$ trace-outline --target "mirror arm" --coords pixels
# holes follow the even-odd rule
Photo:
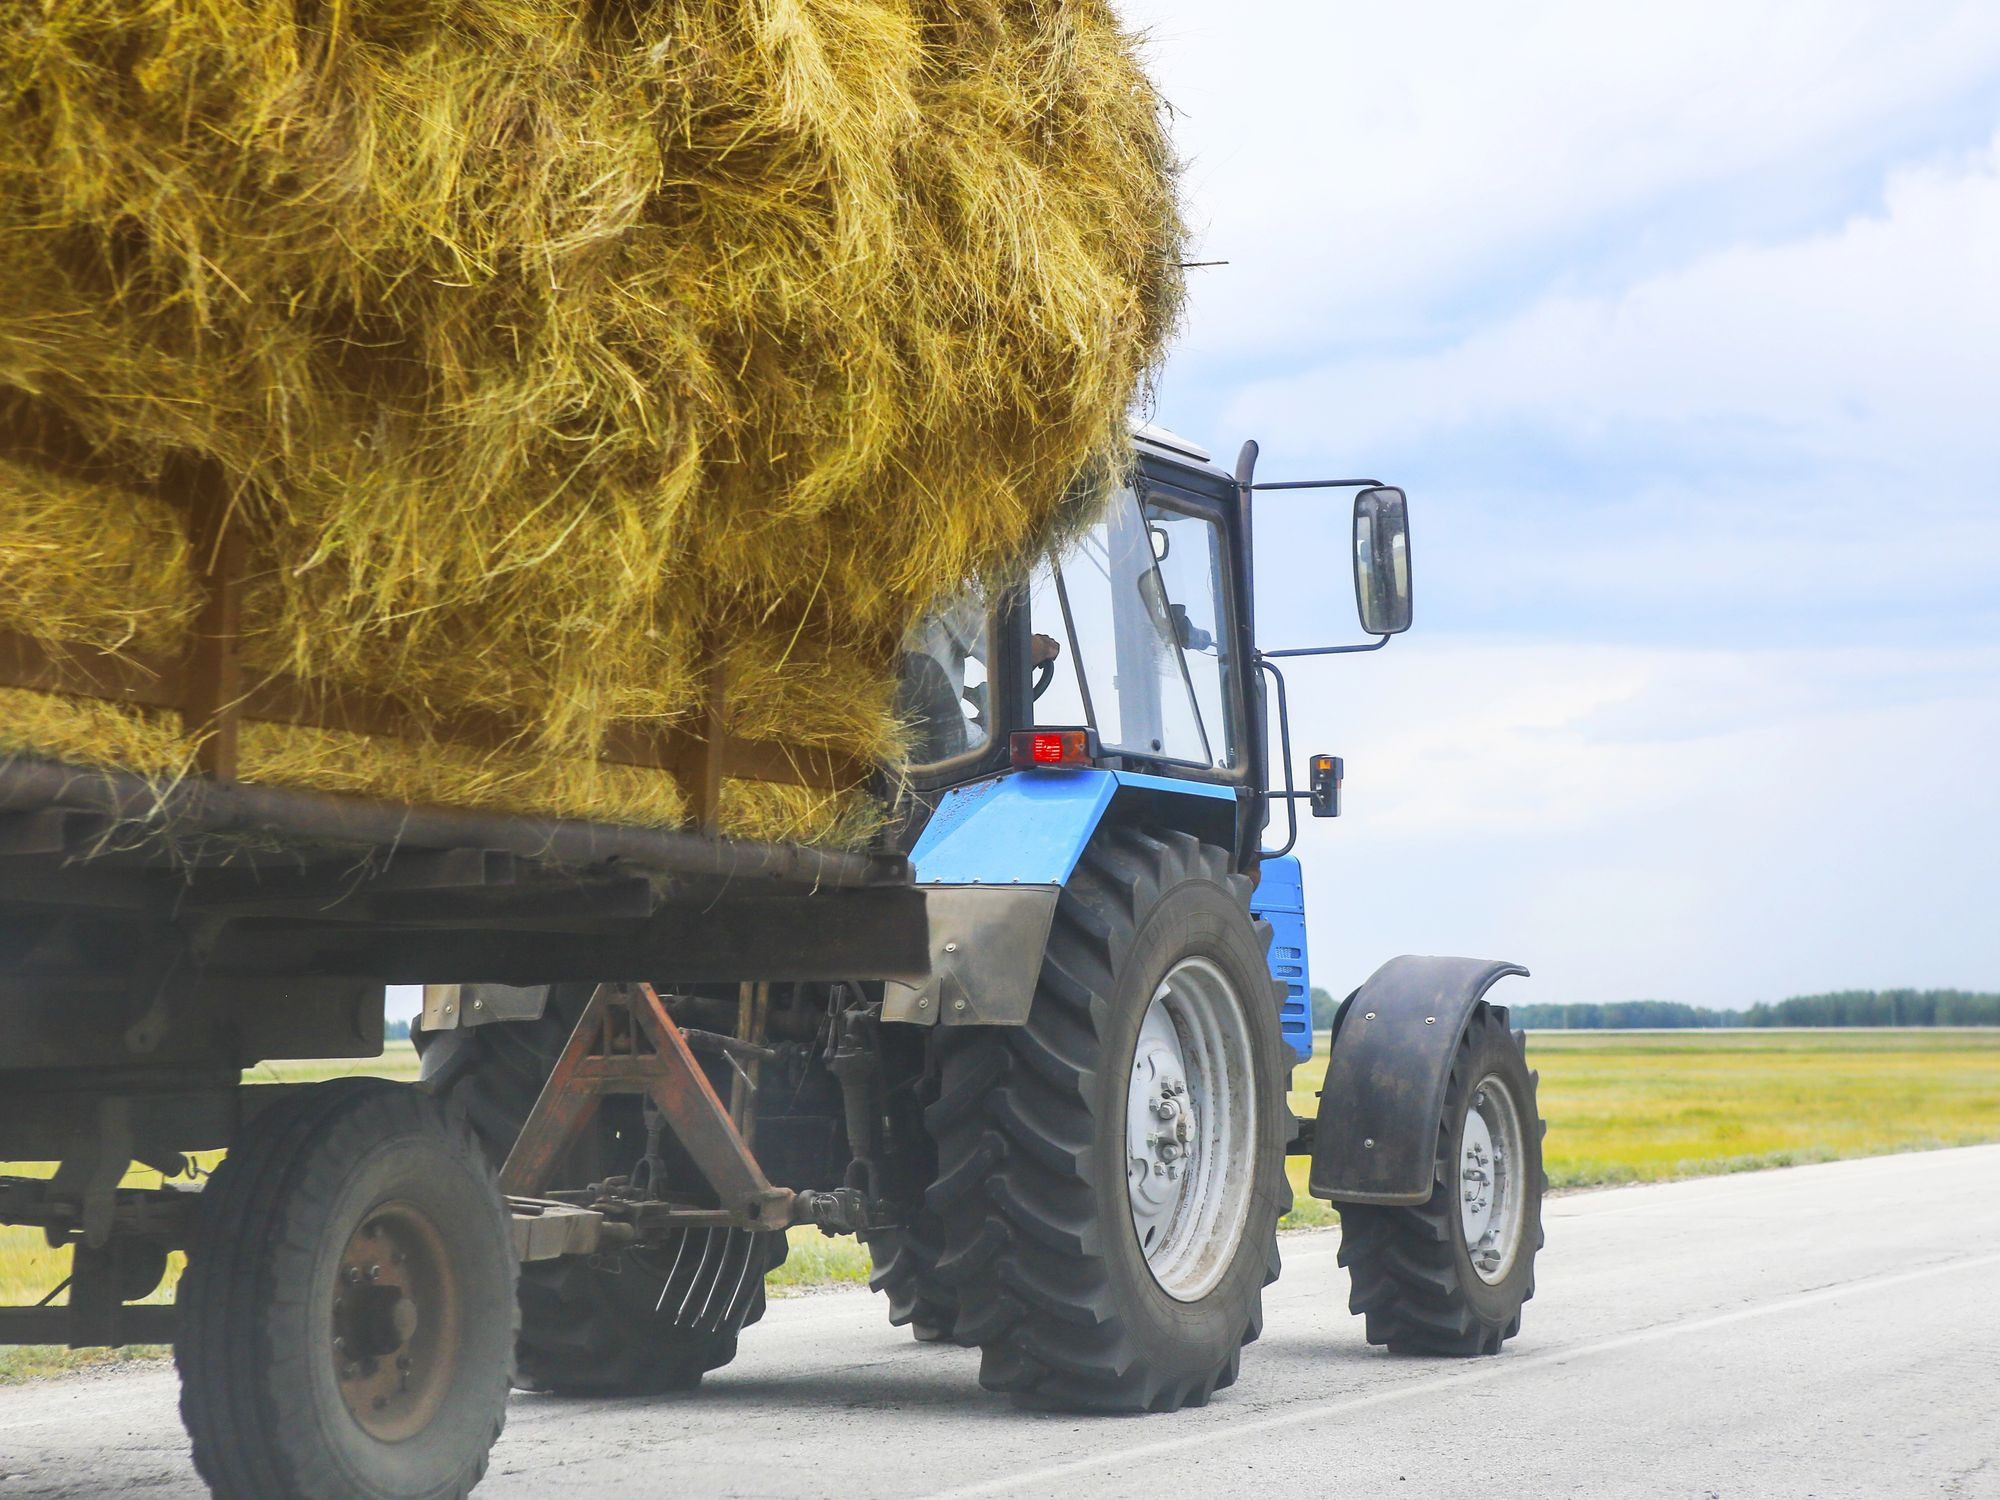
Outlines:
[[[1296,648],[1262,651],[1258,653],[1260,659],[1348,654],[1376,651],[1387,645],[1394,636],[1385,634],[1366,644],[1308,648]]]
[[[1343,479],[1269,482],[1253,483],[1247,487],[1254,491],[1276,491],[1324,488],[1383,488],[1381,480],[1364,479]]]

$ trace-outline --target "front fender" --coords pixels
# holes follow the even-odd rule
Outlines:
[[[1420,1204],[1430,1197],[1434,1183],[1438,1131],[1457,1044],[1474,1007],[1500,977],[1528,974],[1524,967],[1503,961],[1407,955],[1389,960],[1343,1004],[1336,1027],[1315,1130],[1309,1185],[1311,1195],[1337,1203]]]

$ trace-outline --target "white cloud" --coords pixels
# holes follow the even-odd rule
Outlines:
[[[1521,959],[1536,971],[1536,996],[1564,1002],[1656,997],[1727,1006],[1820,988],[1991,983],[2000,973],[2000,926],[1991,917],[2000,878],[2000,781],[1991,772],[2000,732],[2000,651],[1700,651],[1433,639],[1374,657],[1293,669],[1295,745],[1348,756],[1345,816],[1304,827],[1317,981],[1337,991],[1395,952],[1464,952]]]
[[[1333,447],[1394,474],[1430,463],[1466,487],[1415,497],[1423,609],[1521,621],[1540,611],[1549,625],[1675,641],[1734,629],[1739,639],[1866,639],[1887,631],[1992,640],[2000,611],[2000,425],[1990,412],[2000,366],[2000,145],[1951,164],[1907,169],[1890,177],[1881,210],[1791,243],[1726,248],[1611,294],[1551,297],[1431,354],[1353,359],[1243,388],[1225,426],[1261,432],[1293,464],[1343,465]],[[1275,572],[1265,598],[1280,601],[1310,589],[1295,546],[1264,559]],[[1268,623],[1296,634],[1280,606]]]
[[[1635,442],[1641,464],[1678,449],[1699,463],[1755,459],[1768,474],[1774,459],[1810,466],[1862,465],[1877,477],[1925,472],[1989,475],[2000,456],[2000,424],[1990,421],[2000,350],[2000,149],[1989,147],[1964,163],[1904,170],[1889,179],[1884,210],[1855,218],[1833,232],[1773,245],[1727,247],[1609,294],[1551,296],[1436,353],[1332,362],[1302,375],[1248,384],[1229,415],[1308,444],[1336,418],[1342,445],[1395,452],[1460,431],[1525,427],[1583,445]]]
[[[1204,256],[1229,258],[1230,268],[1200,272],[1188,349],[1209,360],[1256,359],[1276,350],[1403,340],[1453,323],[1467,294],[1522,278],[1601,278],[1606,265],[1671,263],[1689,246],[1795,230],[1851,197],[1855,169],[1870,169],[1898,145],[1923,147],[1963,99],[1991,89],[2000,61],[2000,8],[1972,2],[1883,6],[1863,0],[1613,6],[1570,0],[1522,6],[1249,3],[1219,7],[1210,0],[1122,0],[1127,21],[1150,32],[1156,69],[1168,98],[1185,112],[1177,126]]]

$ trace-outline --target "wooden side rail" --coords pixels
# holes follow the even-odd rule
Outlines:
[[[254,680],[210,711],[215,722],[231,726],[247,721],[294,725],[395,739],[428,737],[473,749],[494,750],[522,744],[532,731],[525,722],[492,710],[462,709],[443,714],[421,713],[395,695],[353,687],[311,688],[294,677],[275,675]],[[708,756],[709,740],[685,727],[625,723],[608,732],[599,758],[606,762],[667,771],[679,780],[693,810],[704,806],[701,790],[712,786],[718,796],[722,776],[840,791],[863,784],[872,769],[865,761],[833,751],[719,734],[720,756]],[[189,659],[52,645],[17,632],[0,630],[0,685],[183,712],[196,725]],[[720,722],[721,692],[711,685],[704,719],[712,734]],[[224,772],[200,768],[222,780],[233,775],[233,762]]]

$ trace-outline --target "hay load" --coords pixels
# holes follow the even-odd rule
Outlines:
[[[248,706],[222,769],[247,779],[424,801],[668,823],[690,816],[687,773],[660,746],[768,740],[824,768],[894,757],[892,678],[901,634],[940,590],[1013,567],[1056,532],[1118,453],[1125,414],[1177,308],[1179,227],[1158,104],[1107,4],[1024,0],[570,0],[64,0],[0,0],[0,300],[1,749],[172,775],[214,756],[215,724],[160,684],[204,653],[224,572],[234,621],[230,703]],[[861,825],[850,774],[724,783],[721,826],[770,836],[851,837]]]

